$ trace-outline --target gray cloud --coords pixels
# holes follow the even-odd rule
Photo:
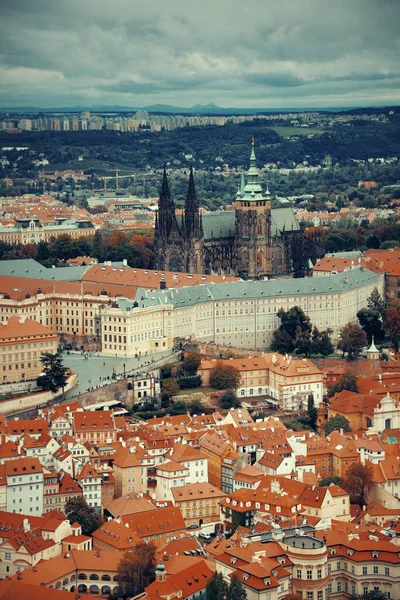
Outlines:
[[[258,106],[269,107],[400,103],[398,59],[400,48],[398,32],[400,5],[397,0],[281,0],[251,0],[245,5],[239,0],[203,0],[199,2],[179,0],[56,0],[0,0],[0,106],[32,104],[43,106],[114,103],[130,106],[157,103],[184,105],[213,102],[226,106]]]

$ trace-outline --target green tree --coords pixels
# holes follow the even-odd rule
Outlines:
[[[237,389],[240,383],[240,373],[238,369],[232,365],[224,365],[222,362],[218,361],[215,367],[211,370],[209,379],[211,387],[221,390],[226,389]]]
[[[67,381],[67,368],[63,365],[61,353],[52,354],[52,353],[42,353],[41,360],[43,367],[43,371],[37,380],[37,385],[44,390],[49,390],[55,393],[61,388],[64,388]]]
[[[166,379],[161,382],[163,395],[170,397],[179,393],[180,388],[179,384],[177,380],[172,378],[168,378],[170,379]]]
[[[350,598],[350,600],[383,600],[387,599],[387,597],[384,592],[383,592],[379,590],[371,590],[362,594],[353,594]]]
[[[207,600],[228,600],[228,594],[229,588],[223,577],[222,573],[215,572],[208,582],[206,588],[206,592]]]
[[[349,323],[340,329],[340,339],[337,348],[343,352],[343,356],[347,353],[349,361],[357,357],[361,350],[367,343],[367,338],[363,329],[358,325],[351,323]]]
[[[89,506],[86,501],[82,496],[77,496],[69,499],[66,504],[64,510],[66,516],[71,524],[78,522],[81,526],[83,535],[91,535],[101,524],[100,516],[96,512],[93,507]]]
[[[345,390],[358,393],[359,391],[357,380],[357,376],[354,374],[349,372],[345,372],[342,376],[338,382],[328,387],[328,398],[333,397],[337,393],[341,391]]]
[[[360,325],[364,331],[367,337],[368,343],[371,343],[373,337],[376,341],[380,341],[384,338],[384,334],[382,326],[382,319],[381,315],[378,310],[369,308],[364,308],[357,312],[357,316]]]
[[[230,600],[247,600],[247,594],[242,584],[236,575],[233,575],[229,586],[227,598]]]
[[[49,253],[48,242],[42,241],[41,240],[37,246],[37,252],[36,257],[37,261],[41,262],[42,261],[46,261],[49,257]]]
[[[329,435],[334,430],[340,431],[341,429],[345,432],[350,432],[351,430],[350,424],[348,420],[344,417],[340,415],[336,415],[336,416],[329,418],[325,426],[325,436]]]
[[[223,394],[222,394],[220,398],[220,402],[222,409],[238,408],[242,405],[241,404],[240,400],[234,390],[228,390]]]
[[[367,301],[367,305],[369,309],[378,311],[382,319],[384,318],[386,309],[386,305],[385,301],[375,286],[373,290]]]
[[[286,311],[282,309],[278,311],[277,315],[281,322],[278,331],[287,335],[276,336],[274,331],[271,347],[272,350],[283,353],[283,351],[288,352],[293,352],[296,346],[296,340],[306,339],[306,333],[310,334],[312,329],[309,317],[307,317],[302,309],[297,305]],[[290,337],[291,342],[291,349],[283,348],[281,343],[279,343],[279,337],[281,338],[280,342],[284,341],[286,346]]]
[[[197,374],[197,371],[201,363],[201,356],[199,353],[191,352],[187,353],[183,361],[183,368],[186,374],[190,376],[193,376]]]
[[[347,471],[346,476],[343,482],[343,487],[349,494],[351,503],[360,505],[361,506],[366,505],[368,494],[373,484],[371,469],[361,463],[352,463]]]
[[[308,396],[307,407],[307,412],[309,419],[309,424],[311,428],[315,430],[316,426],[317,416],[317,410],[314,404],[314,398],[313,394],[309,394]]]
[[[153,543],[149,543],[141,542],[134,547],[133,551],[125,552],[118,565],[118,579],[121,592],[123,598],[135,596],[144,592],[145,588],[153,582],[155,578],[156,558],[156,549]]]
[[[288,354],[294,351],[294,347],[293,340],[288,332],[278,329],[273,332],[271,346],[271,350],[275,352],[279,352],[281,354]]]
[[[332,330],[328,329],[320,332],[316,327],[313,328],[312,337],[313,345],[312,350],[312,354],[320,354],[324,357],[328,356],[334,352],[334,348],[331,340]]]
[[[318,486],[323,487],[327,487],[332,484],[340,486],[342,486],[344,480],[340,477],[335,476],[331,476],[323,479],[318,483]]]

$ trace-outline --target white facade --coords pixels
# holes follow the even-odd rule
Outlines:
[[[294,288],[291,279],[290,294],[285,295],[278,287],[285,288],[284,280],[277,280],[262,282],[241,282],[234,284],[203,285],[190,288],[151,291],[138,290],[139,307],[133,305],[128,308],[105,308],[102,312],[102,352],[106,355],[131,356],[138,352],[155,352],[172,347],[174,339],[188,339],[254,349],[263,349],[271,343],[273,331],[281,325],[276,313],[281,309],[288,310],[296,305],[300,306],[313,324],[321,330],[333,329],[332,340],[337,341],[340,328],[350,322],[357,323],[357,311],[367,306],[367,300],[375,287],[384,295],[384,276],[359,269],[332,277],[332,287],[328,278],[301,280],[298,290]],[[314,390],[315,396],[319,397],[323,388]],[[256,287],[260,284],[265,284],[265,296],[263,289]]]
[[[369,429],[369,432],[380,433],[386,429],[396,429],[400,428],[400,404],[388,394],[381,400],[379,404],[374,410],[373,427]]]
[[[6,511],[11,512],[39,516],[43,515],[43,496],[44,488],[43,469],[33,471],[27,467],[26,473],[21,468],[17,468],[15,475],[10,468],[7,474],[7,496]],[[14,461],[10,461],[10,467],[15,462],[20,463],[22,459]],[[29,462],[27,464],[32,462],[32,459],[25,459]]]

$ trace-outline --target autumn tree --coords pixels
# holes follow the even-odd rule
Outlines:
[[[198,369],[201,363],[201,355],[196,352],[190,352],[185,355],[183,362],[183,368],[185,372],[188,376],[192,376],[196,375]]]
[[[352,463],[347,471],[346,476],[343,482],[342,486],[350,494],[350,500],[352,504],[358,504],[362,506],[367,503],[368,494],[373,484],[371,469],[361,463]]]
[[[326,422],[325,427],[325,435],[329,435],[332,431],[336,430],[338,431],[343,430],[343,432],[350,432],[351,430],[350,423],[345,417],[340,415],[335,415],[337,416],[332,417]]]
[[[232,365],[224,365],[222,362],[218,361],[215,367],[211,371],[209,381],[212,388],[221,390],[226,389],[237,389],[240,383],[241,378],[240,373],[238,369]]]
[[[337,383],[333,384],[328,387],[328,398],[333,397],[337,393],[341,391],[345,390],[358,393],[359,391],[357,380],[357,376],[354,374],[349,372],[345,372],[342,376]]]
[[[82,534],[88,536],[100,526],[101,520],[99,516],[96,512],[93,507],[89,506],[83,496],[78,496],[76,497],[71,497],[67,502],[64,509],[64,513],[71,524],[78,522],[82,528]]]
[[[358,324],[349,323],[340,329],[340,339],[338,345],[338,349],[342,351],[343,355],[347,354],[349,361],[357,357],[361,350],[367,343],[367,337],[363,329]]]
[[[180,388],[179,384],[177,380],[173,378],[168,378],[170,379],[166,379],[161,382],[162,388],[162,393],[170,398],[172,396],[178,394]]]
[[[144,592],[145,588],[153,582],[155,578],[156,558],[156,547],[151,543],[140,542],[133,549],[133,551],[125,552],[118,565],[118,578],[120,590],[120,594],[125,598],[136,596]]]
[[[400,304],[395,304],[387,309],[384,322],[384,329],[386,334],[390,340],[396,353],[398,352],[400,343]]]

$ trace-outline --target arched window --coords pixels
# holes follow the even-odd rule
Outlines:
[[[116,575],[113,577],[113,581],[118,581],[118,575]]]
[[[75,581],[76,577],[75,574],[72,574],[70,578],[70,580],[71,582]]]
[[[80,584],[78,587],[78,593],[86,593],[87,591],[87,586],[84,584]]]
[[[60,589],[61,587],[61,582],[57,582],[55,586],[56,589]]]
[[[104,574],[101,576],[101,580],[104,581],[111,581],[111,579],[110,575],[106,574]]]
[[[99,593],[99,589],[97,585],[91,585],[89,591],[91,595],[98,595]]]
[[[368,428],[372,427],[372,422],[370,418],[368,417],[366,417],[366,427]]]
[[[81,580],[87,580],[87,575],[84,573],[79,573],[78,575],[78,579]]]
[[[111,591],[111,590],[110,586],[106,585],[102,587],[102,595],[110,595]]]
[[[95,573],[94,573],[90,575],[89,579],[91,580],[95,580],[95,581],[99,580],[99,575]]]
[[[68,584],[69,582],[68,578],[65,578],[63,581],[63,586],[69,585]]]
[[[388,417],[385,421],[385,429],[391,429],[391,419],[389,418]]]

